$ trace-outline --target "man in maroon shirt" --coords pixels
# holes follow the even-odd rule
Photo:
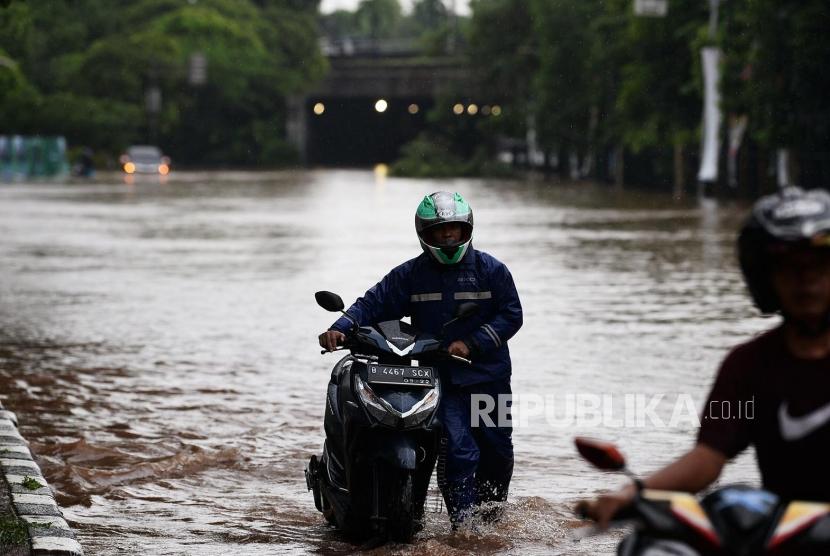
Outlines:
[[[759,200],[739,236],[738,247],[741,269],[755,304],[765,314],[781,313],[783,320],[779,326],[733,349],[723,362],[703,412],[701,428],[694,448],[644,481],[646,488],[698,492],[717,479],[725,463],[750,445],[754,445],[764,488],[784,498],[830,502],[830,467],[825,459],[830,442],[830,195],[823,190],[803,191],[797,188],[787,188],[779,193]],[[632,501],[637,491],[633,484],[621,490],[582,504],[582,509],[605,527],[615,513]]]

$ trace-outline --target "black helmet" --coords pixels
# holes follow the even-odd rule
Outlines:
[[[771,249],[775,247],[800,246],[830,247],[830,194],[823,190],[805,191],[797,187],[788,187],[776,194],[763,197],[757,201],[738,238],[738,253],[740,266],[745,281],[755,304],[763,314],[771,314],[782,310],[771,282]]]
[[[423,250],[441,264],[455,264],[463,258],[471,242],[473,229],[473,216],[472,209],[460,194],[440,191],[425,196],[419,205],[415,217],[415,227]],[[430,245],[428,236],[425,231],[436,226],[453,222],[462,223],[462,237],[459,243],[452,245]]]

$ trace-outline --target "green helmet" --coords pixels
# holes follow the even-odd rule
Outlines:
[[[415,227],[421,245],[424,251],[440,263],[449,265],[458,263],[464,256],[471,242],[473,229],[473,216],[472,209],[460,194],[440,191],[426,196],[419,205],[415,217]],[[429,229],[448,223],[461,223],[462,233],[460,241],[449,245],[431,244],[430,234],[426,233]]]

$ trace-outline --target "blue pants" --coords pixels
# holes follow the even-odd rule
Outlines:
[[[471,426],[471,406],[473,393],[492,396],[498,409],[498,395],[511,395],[510,379],[464,386],[446,385],[438,412],[443,426],[446,443],[444,466],[443,494],[452,523],[460,523],[478,504],[506,500],[513,469],[512,429],[510,425],[499,427],[498,412],[494,411],[489,414],[495,426],[489,427],[484,419]]]

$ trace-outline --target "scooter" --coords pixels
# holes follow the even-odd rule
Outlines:
[[[315,294],[316,302],[327,311],[343,313],[352,324],[344,344],[338,348],[352,352],[334,365],[327,390],[324,423],[326,437],[321,456],[312,455],[305,470],[307,487],[313,494],[315,506],[329,522],[354,539],[375,539],[410,542],[423,517],[428,487],[436,462],[440,440],[439,426],[435,419],[441,396],[441,380],[433,365],[448,358],[470,361],[447,353],[440,337],[420,332],[404,321],[389,321],[361,327],[344,309],[343,301],[337,294],[323,291]],[[443,326],[475,314],[479,308],[473,302],[460,305],[455,317]]]
[[[762,556],[814,556],[830,554],[830,504],[802,501],[784,501],[771,492],[740,485],[724,486],[699,499],[688,493],[646,489],[640,480],[626,468],[625,458],[613,444],[585,438],[576,438],[575,443],[580,454],[597,468],[607,471],[621,471],[633,479],[638,491],[633,503],[615,516],[615,525],[633,523],[634,531],[625,537],[618,546],[618,556]],[[596,533],[597,529],[591,528],[590,534]]]

